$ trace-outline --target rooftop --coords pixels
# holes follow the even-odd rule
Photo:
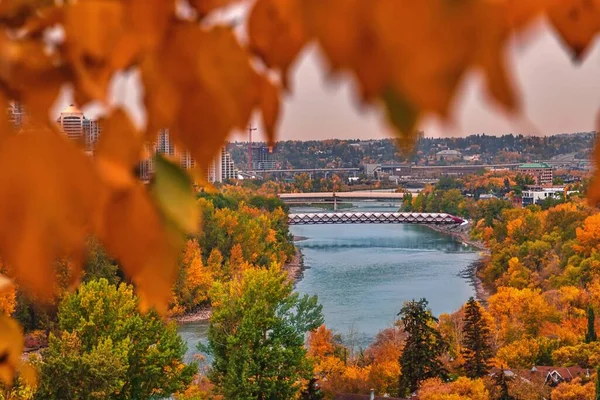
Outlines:
[[[551,168],[551,166],[546,163],[527,163],[519,165],[520,170],[521,169],[536,169],[547,168]]]

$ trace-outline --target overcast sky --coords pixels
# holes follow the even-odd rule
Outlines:
[[[425,120],[420,127],[427,136],[464,136],[476,133],[499,135],[507,133],[516,133],[544,135],[595,130],[595,123],[600,107],[600,46],[597,41],[582,65],[574,65],[553,34],[543,27],[541,32],[522,46],[513,46],[510,51],[511,67],[524,101],[526,118],[509,118],[484,100],[480,76],[473,74],[467,78],[461,89],[454,107],[455,124],[447,126],[434,119]],[[391,133],[380,116],[373,110],[360,111],[353,99],[353,91],[347,78],[335,83],[326,81],[320,56],[314,47],[310,47],[300,56],[292,75],[293,93],[286,98],[279,130],[279,140],[300,139],[358,138],[363,139],[390,137]],[[117,80],[114,85],[113,102],[123,104],[130,109],[135,119],[142,124],[144,117],[139,105],[140,97],[133,78],[127,81]],[[69,103],[68,91],[57,103],[55,110],[56,114]],[[86,116],[95,117],[99,112],[97,108],[92,107],[85,110]],[[247,136],[237,134],[229,138],[246,140]]]

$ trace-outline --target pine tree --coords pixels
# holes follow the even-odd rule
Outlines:
[[[400,312],[402,325],[407,335],[405,346],[402,354],[399,359],[401,374],[399,380],[399,391],[400,397],[406,396],[417,390],[420,383],[425,379],[438,377],[445,380],[448,374],[439,357],[447,350],[448,346],[434,326],[438,321],[427,307],[428,303],[425,298],[418,301],[413,300],[404,304]]]
[[[467,376],[471,378],[477,378],[485,376],[488,372],[490,368],[489,362],[493,355],[491,344],[491,332],[490,328],[483,317],[481,306],[472,296],[466,304],[465,309],[463,333],[463,348],[461,352],[465,361],[463,365]]]
[[[587,319],[588,325],[586,334],[585,338],[585,342],[588,343],[594,342],[598,340],[597,335],[595,331],[595,314],[592,306],[590,305],[588,308],[587,315]]]

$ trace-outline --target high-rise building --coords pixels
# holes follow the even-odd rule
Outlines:
[[[235,179],[237,176],[237,174],[234,163],[230,154],[227,150],[225,146],[223,146],[220,153],[221,173],[221,182],[231,179]]]
[[[263,170],[276,169],[276,164],[273,153],[272,148],[263,144],[252,145],[252,164],[251,169],[252,171]]]
[[[68,138],[70,139],[79,141],[84,140],[84,122],[85,118],[83,113],[75,106],[71,104],[62,111],[57,121],[59,125]]]
[[[96,146],[101,132],[101,124],[96,120],[84,119],[83,124],[85,149],[88,153],[94,155]]]
[[[150,159],[141,160],[139,167],[139,174],[141,179],[149,179],[153,172],[153,167],[151,159],[151,155],[154,153],[164,154],[173,157],[179,161],[180,166],[185,169],[191,169],[196,167],[196,162],[194,158],[188,150],[181,150],[174,146],[170,138],[170,134],[168,129],[161,129],[158,135],[157,140],[152,150],[148,152]],[[213,183],[218,182],[222,182],[229,179],[234,179],[236,176],[236,170],[230,154],[229,154],[224,146],[218,154],[204,169],[206,181]]]
[[[11,101],[6,111],[7,113],[7,117],[10,123],[12,123],[13,127],[17,130],[21,129],[25,120],[26,122],[27,115],[22,104],[16,101]]]

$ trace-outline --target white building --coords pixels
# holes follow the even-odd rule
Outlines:
[[[225,181],[229,179],[235,179],[237,175],[233,162],[229,153],[224,146],[213,160],[208,164],[204,170],[206,181],[213,183]],[[161,129],[158,135],[156,143],[153,150],[150,154],[159,153],[167,155],[179,160],[180,166],[185,169],[191,169],[196,167],[196,161],[188,150],[181,150],[174,146],[170,138],[168,129]],[[153,174],[153,167],[151,159],[147,160],[142,160],[139,167],[141,179],[147,179]]]
[[[578,191],[565,191],[565,187],[552,187],[548,188],[539,188],[532,190],[523,191],[522,196],[522,206],[527,206],[529,205],[541,203],[548,198],[557,199],[557,200],[577,192]]]
[[[83,112],[78,109],[75,105],[71,104],[61,112],[59,117],[57,121],[63,132],[68,138],[76,141],[80,141],[84,140],[84,122],[85,118]]]

